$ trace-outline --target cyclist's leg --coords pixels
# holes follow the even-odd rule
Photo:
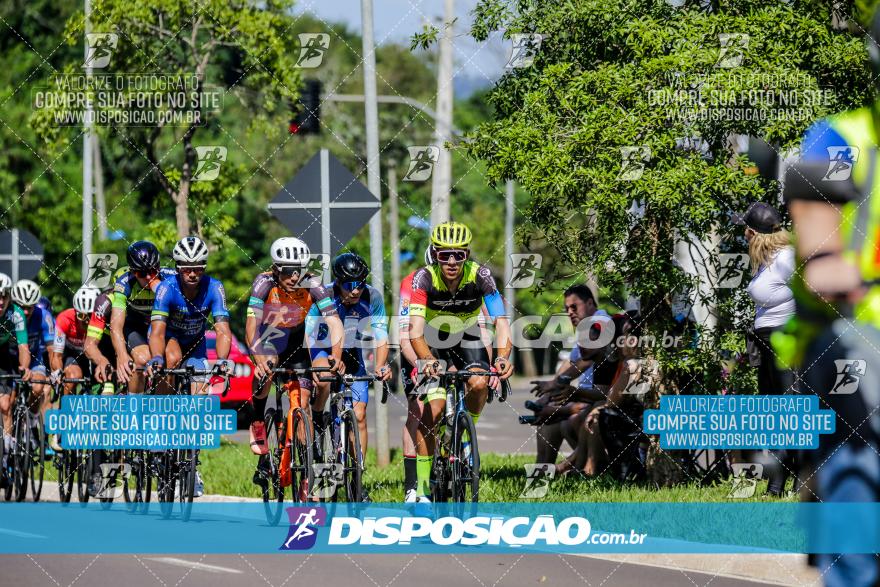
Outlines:
[[[132,323],[126,321],[123,329],[123,333],[125,338],[128,351],[135,365],[136,369],[144,367],[151,357],[148,344],[148,326]],[[143,391],[144,379],[142,372],[134,371],[128,385],[130,393],[139,393]]]
[[[416,446],[419,424],[422,414],[422,402],[414,391],[416,387],[412,374],[413,366],[401,355],[401,366],[400,377],[407,400],[407,417],[403,429],[402,447],[404,458],[404,492],[406,497],[411,491],[415,492],[417,483],[416,464],[417,455]]]
[[[31,380],[31,393],[28,404],[31,410],[34,414],[39,412],[43,414],[48,407],[48,403],[51,398],[48,382],[48,366],[40,359],[32,359],[31,368],[32,377]]]
[[[207,358],[207,346],[205,337],[203,335],[195,340],[176,340],[180,346],[182,353],[179,364],[184,367],[191,366],[197,370],[208,370],[209,366]],[[210,389],[210,375],[197,375],[192,378],[191,385],[189,390],[191,395],[202,395],[207,394]]]
[[[314,407],[315,412],[319,413],[325,410],[327,406],[327,402],[330,393],[331,383],[319,381],[315,383],[315,396],[312,403]],[[329,353],[323,349],[310,349],[311,366],[317,368],[325,368],[329,367]]]
[[[0,421],[4,434],[9,435],[12,431],[11,412],[14,386],[11,380],[4,379],[0,381],[0,414],[2,414],[2,421]],[[4,348],[0,348],[0,375],[6,375],[13,374],[17,372],[16,366],[11,354]]]
[[[437,431],[437,424],[444,414],[446,402],[446,391],[437,384],[437,380],[420,382],[416,387],[416,394],[420,397],[424,397],[422,411],[416,437],[416,491],[419,499],[426,498],[431,495],[430,482],[430,475],[438,438]],[[432,356],[443,361],[447,361],[445,349],[431,349]]]
[[[488,353],[483,342],[478,336],[474,337],[466,334],[458,345],[450,350],[450,355],[457,368],[464,370],[472,369],[486,371],[490,370]],[[476,425],[488,398],[489,384],[488,377],[471,377],[466,381],[465,390],[465,405],[473,420]]]
[[[367,426],[367,408],[369,401],[369,395],[370,383],[366,381],[358,381],[353,383],[351,391],[352,393],[353,409],[356,417],[362,454],[364,458],[367,452],[368,441]],[[367,374],[362,358],[357,365],[358,369],[352,372],[357,376],[363,376]],[[348,372],[348,363],[346,366],[346,372]]]

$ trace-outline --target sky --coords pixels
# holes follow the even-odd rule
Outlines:
[[[499,39],[490,39],[486,44],[478,44],[466,34],[472,21],[470,14],[478,0],[455,0],[457,20],[454,38],[456,82],[455,86],[457,97],[462,97],[474,89],[490,85],[501,75],[510,49]],[[444,4],[442,0],[374,0],[374,32],[377,45],[392,42],[408,45],[412,34],[421,30],[425,23],[439,24]],[[295,14],[306,12],[330,22],[343,22],[351,29],[359,33],[361,29],[361,0],[297,0],[293,10]]]

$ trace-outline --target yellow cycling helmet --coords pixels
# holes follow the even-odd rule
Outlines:
[[[451,221],[440,224],[433,228],[431,235],[431,243],[434,247],[441,248],[467,248],[471,242],[472,234],[469,228],[465,225],[461,223]]]

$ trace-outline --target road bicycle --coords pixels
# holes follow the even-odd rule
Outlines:
[[[465,405],[465,381],[471,377],[492,377],[498,374],[488,371],[465,370],[456,372],[448,371],[440,375],[439,387],[446,390],[446,403],[445,412],[439,423],[442,431],[435,446],[435,457],[433,461],[431,476],[432,502],[479,502],[480,460],[476,431],[473,420]],[[509,383],[505,380],[500,380],[499,401],[505,402],[509,393]],[[496,391],[490,387],[487,401],[491,403]]]
[[[162,517],[166,519],[170,518],[174,510],[175,495],[180,505],[181,520],[186,521],[190,520],[195,489],[196,475],[199,463],[199,450],[191,448],[178,448],[150,453],[149,463],[145,463],[147,488],[151,482],[149,475],[157,478],[156,491]],[[224,379],[224,387],[220,397],[227,395],[230,384],[229,373],[225,363],[217,363],[210,369],[198,369],[189,364],[179,368],[155,368],[147,383],[148,392],[155,394],[159,379],[169,376],[174,378],[173,390],[175,395],[191,395],[191,386],[195,378],[220,376]]]
[[[283,510],[285,487],[291,486],[293,502],[307,502],[308,493],[314,482],[313,430],[309,412],[300,402],[301,388],[299,379],[315,373],[325,373],[332,370],[328,367],[290,368],[275,366],[269,361],[272,384],[275,388],[275,407],[267,409],[264,416],[266,435],[267,454],[261,456],[253,480],[261,487],[267,522],[272,525],[277,525]],[[286,417],[282,417],[282,394],[286,391],[288,395],[289,407]],[[258,383],[259,388],[266,384],[265,376]]]
[[[79,501],[84,504],[89,500],[88,485],[90,473],[88,450],[62,449],[54,455],[53,464],[57,471],[60,501],[67,504],[72,500],[74,482],[77,486],[77,493]],[[63,378],[53,385],[52,401],[53,405],[60,395],[60,390],[63,385],[69,384],[74,386],[72,393],[65,395],[75,395],[86,394],[91,381],[86,378]]]
[[[320,377],[320,381],[331,382],[330,409],[330,418],[329,427],[325,428],[320,438],[315,439],[317,445],[321,445],[324,464],[332,466],[324,469],[328,475],[332,474],[334,481],[331,485],[331,493],[319,497],[338,501],[340,484],[344,490],[347,502],[362,502],[365,496],[362,481],[364,469],[364,457],[361,446],[357,420],[353,407],[352,386],[357,381],[373,382],[377,379],[372,375],[358,376],[338,373],[333,376]],[[383,382],[382,404],[387,403],[388,391],[387,382]]]
[[[32,390],[31,383],[22,381],[19,374],[0,374],[0,379],[16,382],[15,400],[12,409],[13,437],[14,443],[6,459],[5,475],[6,479],[5,500],[25,501],[29,483],[33,501],[39,501],[41,495],[45,470],[45,447],[46,440],[42,413],[38,412],[34,414],[28,406]]]

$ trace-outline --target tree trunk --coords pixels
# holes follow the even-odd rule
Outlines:
[[[184,238],[190,234],[190,221],[188,215],[188,184],[185,191],[182,184],[181,188],[174,200],[176,205],[175,212],[178,238]]]

